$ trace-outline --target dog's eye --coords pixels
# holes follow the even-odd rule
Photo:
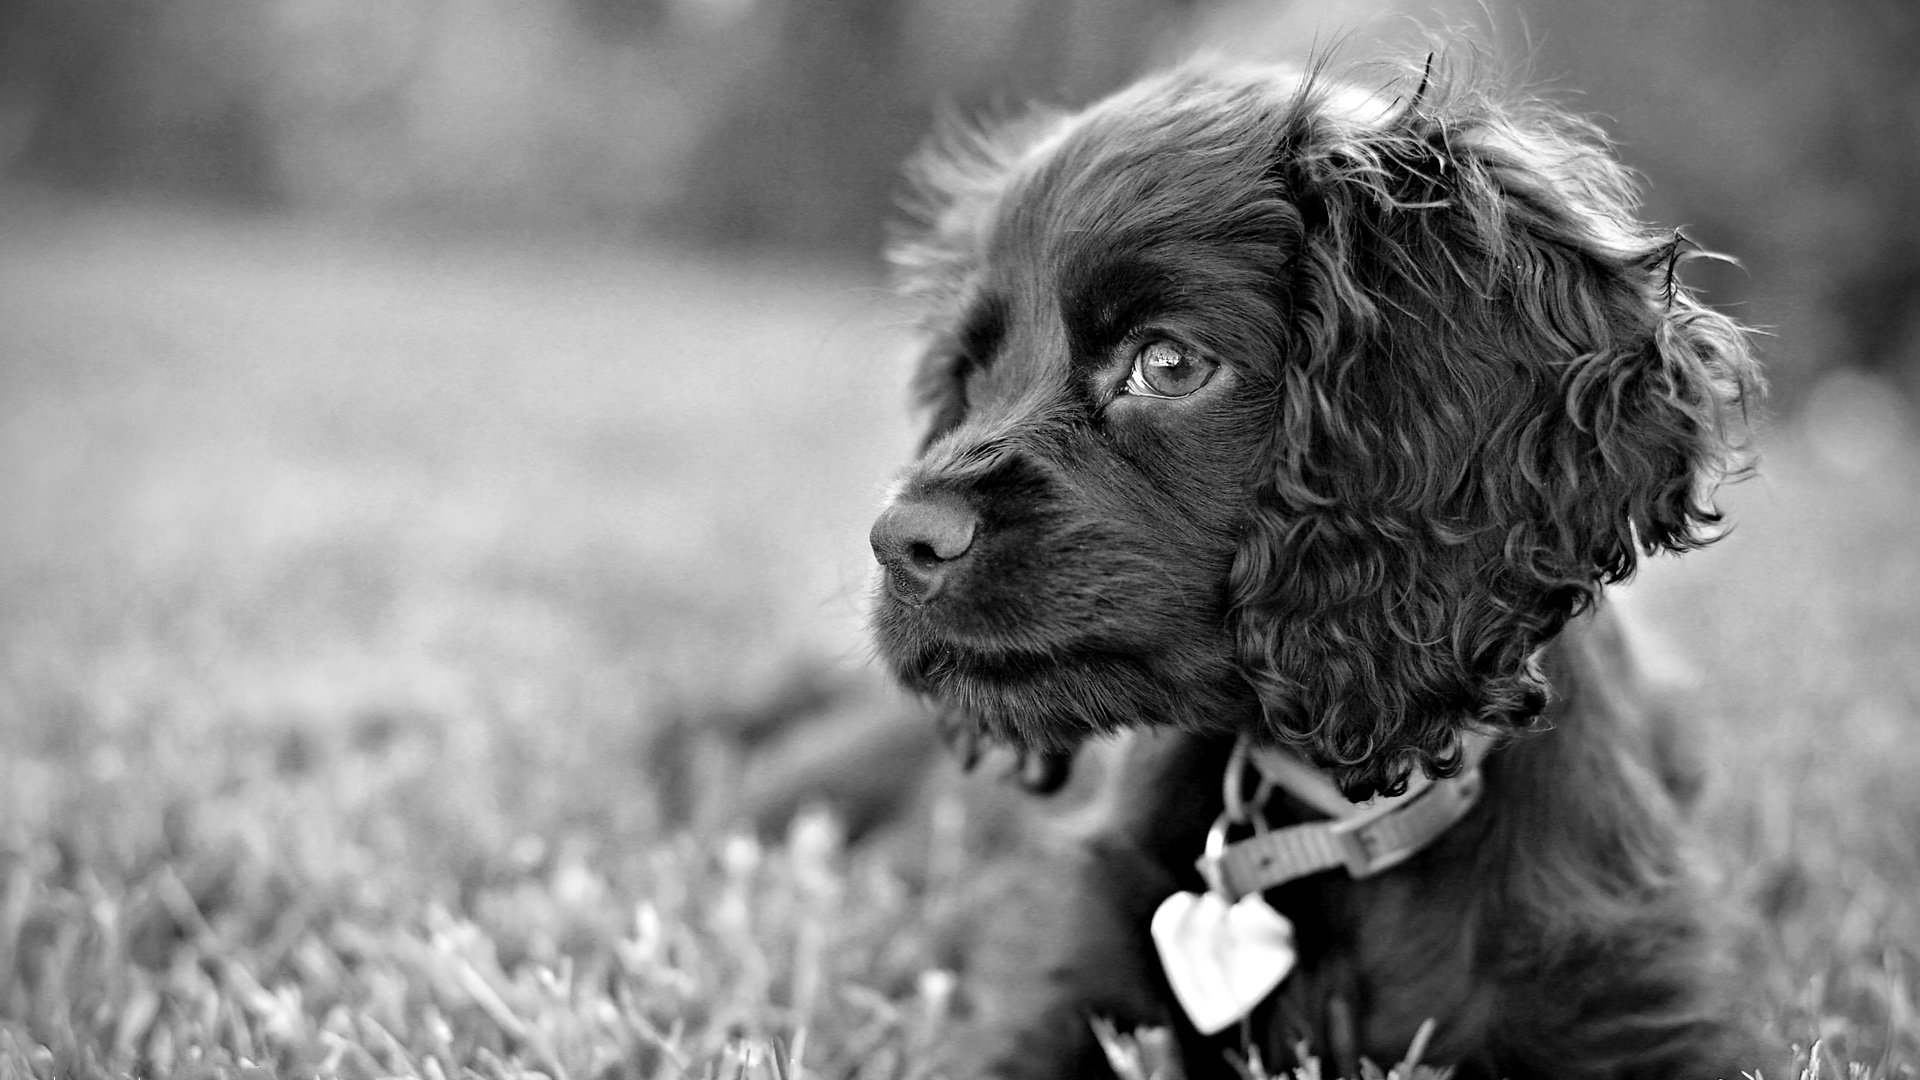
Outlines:
[[[1194,393],[1210,380],[1218,366],[1216,362],[1164,340],[1155,340],[1142,345],[1134,356],[1131,372],[1126,384],[1126,391],[1134,395],[1159,398],[1181,398]]]

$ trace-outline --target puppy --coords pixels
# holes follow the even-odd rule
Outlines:
[[[918,164],[923,223],[892,250],[925,331],[917,394],[932,419],[924,446],[871,530],[881,571],[873,623],[880,652],[902,683],[935,699],[957,728],[1058,761],[1092,736],[1132,731],[1091,815],[1027,858],[985,871],[965,983],[973,1014],[949,1050],[954,1075],[1105,1076],[1088,1017],[1174,1028],[1189,1077],[1228,1076],[1253,1051],[1270,1067],[1312,1053],[1343,1069],[1402,1060],[1428,1020],[1422,1059],[1473,1078],[1730,1076],[1741,1063],[1714,992],[1680,841],[1686,774],[1600,597],[1647,553],[1689,551],[1714,537],[1713,485],[1740,468],[1744,407],[1759,385],[1743,330],[1676,282],[1684,239],[1639,223],[1633,184],[1594,128],[1547,105],[1451,83],[1429,65],[1393,93],[1364,94],[1317,73],[1192,65],[1142,82],[1075,115],[1044,114],[937,149]],[[1320,854],[1277,876],[1239,866],[1271,836],[1308,837]],[[1208,898],[1257,910],[1252,938],[1181,922]],[[1326,833],[1349,814],[1396,823],[1385,852]],[[1235,985],[1210,997],[1192,963]]]

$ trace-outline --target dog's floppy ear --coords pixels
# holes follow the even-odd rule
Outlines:
[[[891,228],[887,254],[898,289],[915,311],[922,350],[913,384],[915,403],[926,411],[929,425],[924,442],[930,443],[960,422],[966,408],[960,385],[967,368],[988,358],[976,356],[977,342],[969,341],[965,305],[969,302],[1003,198],[1036,146],[1063,123],[1063,115],[1038,108],[1017,119],[982,123],[947,114],[906,168],[907,189],[901,203],[906,217]]]
[[[1421,92],[1387,119],[1366,123],[1317,106],[1310,86],[1293,107],[1274,174],[1310,226],[1292,265],[1270,466],[1255,482],[1255,517],[1232,576],[1233,617],[1242,666],[1262,701],[1271,734],[1309,752],[1354,795],[1398,790],[1413,767],[1441,776],[1455,769],[1462,729],[1527,727],[1544,707],[1547,690],[1534,654],[1607,584],[1630,575],[1641,552],[1690,549],[1712,540],[1712,486],[1739,466],[1744,403],[1758,382],[1741,327],[1697,302],[1673,277],[1679,241],[1638,224],[1632,183],[1593,130],[1544,105],[1511,110],[1463,93],[1452,98],[1423,78]]]

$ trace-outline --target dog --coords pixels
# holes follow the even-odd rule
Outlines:
[[[936,702],[953,736],[1017,746],[1043,787],[1103,737],[1125,732],[1094,804],[1029,853],[985,870],[962,982],[969,1007],[943,1062],[951,1076],[1109,1076],[1089,1019],[1172,1030],[1188,1077],[1323,1060],[1346,1072],[1409,1054],[1468,1078],[1734,1076],[1747,1050],[1720,994],[1685,842],[1684,810],[1696,781],[1668,715],[1638,684],[1626,639],[1601,595],[1649,554],[1697,549],[1722,531],[1714,487],[1749,468],[1747,411],[1763,387],[1743,327],[1700,302],[1675,276],[1697,249],[1638,220],[1636,187],[1595,127],[1549,104],[1500,94],[1428,62],[1381,91],[1365,91],[1314,70],[1189,63],[1074,113],[1052,112],[946,138],[915,165],[918,215],[890,250],[923,331],[916,391],[930,427],[870,533],[879,568],[872,625],[878,652],[899,682]]]

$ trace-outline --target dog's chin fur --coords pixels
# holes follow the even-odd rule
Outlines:
[[[1117,727],[1234,728],[1291,746],[1326,768],[1353,797],[1402,790],[1410,771],[1452,772],[1462,731],[1512,732],[1533,726],[1549,696],[1535,654],[1644,554],[1706,544],[1720,518],[1708,499],[1713,483],[1742,467],[1737,435],[1756,378],[1739,326],[1695,301],[1672,273],[1689,252],[1681,236],[1639,224],[1631,182],[1592,128],[1540,103],[1511,104],[1428,71],[1396,99],[1364,96],[1311,74],[1190,67],[1145,82],[1083,112],[951,139],[918,167],[923,224],[893,248],[909,294],[923,306],[928,347],[916,385],[933,422],[924,452],[900,491],[960,500],[980,515],[981,536],[944,594],[924,606],[900,601],[882,579],[874,622],[880,650],[906,682],[973,716],[987,734],[1044,748]],[[1154,337],[1219,363],[1213,381],[1178,402],[1143,398],[1124,389],[1130,352]]]
[[[1224,657],[1202,668],[1170,670],[1132,657],[1094,652],[1037,653],[984,653],[953,646],[934,646],[895,662],[894,672],[904,686],[934,698],[967,719],[986,739],[1025,750],[1055,752],[1072,750],[1089,737],[1137,727],[1149,721],[1190,731],[1230,731],[1232,718],[1257,714],[1258,704]]]

